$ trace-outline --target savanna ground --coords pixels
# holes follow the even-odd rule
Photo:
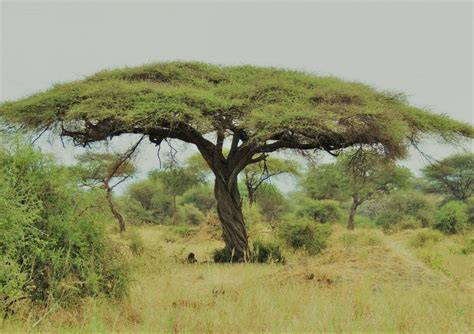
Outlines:
[[[117,332],[126,333],[149,332],[345,332],[350,331],[373,332],[437,332],[441,333],[470,332],[474,329],[473,297],[474,293],[473,274],[474,254],[463,252],[470,241],[470,235],[445,236],[433,238],[417,238],[425,229],[409,230],[387,235],[376,229],[359,229],[351,233],[339,225],[333,225],[327,248],[318,256],[309,256],[302,252],[286,251],[286,264],[213,264],[211,254],[213,250],[223,246],[216,226],[205,224],[190,231],[183,231],[171,226],[131,226],[128,232],[116,239],[122,245],[133,268],[133,282],[129,296],[121,301],[94,298],[83,300],[76,308],[25,311],[18,316],[4,321],[0,327],[2,332],[100,333]],[[252,229],[250,237],[271,237],[271,229],[262,225]],[[190,264],[185,261],[188,252],[195,252],[198,263]]]

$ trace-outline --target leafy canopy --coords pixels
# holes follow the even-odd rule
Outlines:
[[[223,138],[232,135],[236,145],[227,159],[231,164],[247,159],[246,164],[251,163],[253,154],[270,152],[283,148],[336,150],[355,145],[364,144],[394,158],[404,156],[407,142],[417,142],[423,133],[438,136],[450,141],[458,136],[474,137],[474,129],[469,125],[408,105],[402,96],[379,92],[364,84],[348,82],[332,77],[320,77],[296,71],[248,66],[224,67],[195,62],[169,62],[151,64],[138,67],[102,71],[83,80],[55,85],[51,89],[14,102],[0,104],[0,116],[10,124],[18,124],[30,129],[41,130],[55,127],[63,135],[72,137],[76,144],[83,145],[125,133],[138,133],[148,135],[151,140],[159,145],[164,138],[175,138],[196,144],[203,154],[222,149]],[[202,135],[212,133],[217,135],[217,144],[212,143]],[[234,149],[240,143],[239,150]]]
[[[437,192],[447,194],[455,199],[463,201],[467,200],[470,196],[474,195],[474,153],[465,153],[451,156],[434,164],[427,166],[423,171],[424,176],[427,178],[433,190]]]

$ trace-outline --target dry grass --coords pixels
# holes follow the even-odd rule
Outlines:
[[[213,249],[222,246],[222,242],[208,238],[213,230],[212,225],[174,242],[166,242],[163,238],[167,231],[161,227],[137,228],[145,243],[145,254],[133,258],[135,269],[135,281],[129,299],[115,303],[104,300],[86,300],[77,310],[60,310],[49,314],[34,330],[42,332],[92,333],[111,332],[131,333],[144,332],[343,332],[351,331],[374,332],[437,332],[442,333],[473,332],[472,293],[441,271],[433,269],[420,260],[406,245],[412,232],[387,237],[377,230],[361,230],[351,234],[336,226],[327,250],[321,256],[309,257],[299,254],[289,254],[287,265],[268,264],[215,265],[211,263],[187,264],[182,261],[190,251],[195,253],[199,261],[205,262]],[[31,317],[25,321],[9,320],[1,326],[3,332],[22,332],[30,328],[37,318]],[[465,255],[451,253],[448,266],[464,266],[469,258]],[[466,269],[460,269],[459,277],[467,281]],[[453,241],[449,239],[441,241],[447,245]]]

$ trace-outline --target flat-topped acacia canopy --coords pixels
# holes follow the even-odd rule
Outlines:
[[[237,175],[247,165],[265,159],[267,153],[286,148],[304,150],[312,149],[333,152],[347,147],[358,146],[379,151],[393,159],[403,157],[410,143],[416,143],[422,134],[434,135],[448,140],[459,136],[474,137],[472,126],[408,105],[402,97],[379,92],[363,84],[343,81],[332,77],[320,77],[296,71],[248,66],[225,67],[193,62],[168,62],[100,72],[83,80],[56,85],[48,90],[17,101],[3,103],[0,107],[0,115],[8,124],[16,124],[35,130],[58,128],[62,136],[71,136],[75,144],[84,145],[127,133],[147,135],[151,142],[158,144],[165,138],[177,139],[196,145],[216,176],[215,192],[226,245],[240,259],[245,256],[247,249],[247,238],[241,210],[241,202],[237,187]],[[231,146],[227,157],[223,153],[224,138],[230,138]],[[213,134],[213,140],[205,134]]]

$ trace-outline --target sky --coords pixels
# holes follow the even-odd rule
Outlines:
[[[0,6],[1,29],[0,88],[0,101],[17,99],[48,88],[54,83],[80,79],[102,69],[138,65],[150,62],[173,60],[196,60],[218,64],[248,64],[289,68],[366,83],[378,89],[406,93],[411,104],[445,114],[464,122],[474,123],[472,90],[473,64],[473,2],[439,1],[284,1],[107,1],[57,2],[31,1],[1,1]],[[63,163],[73,163],[75,154],[83,152],[68,142],[64,148],[57,139],[44,137],[37,141],[42,150],[54,153]],[[473,150],[473,141],[452,147],[428,142],[421,148],[428,154],[438,159],[462,150]],[[148,171],[159,166],[155,147],[150,144],[141,145],[140,154],[137,160],[142,176]],[[413,150],[409,158],[401,163],[416,172],[428,162]],[[126,136],[115,141],[110,148],[119,152],[132,144],[135,138]],[[181,152],[177,158],[182,161],[194,152],[194,148],[176,143]],[[295,185],[287,177],[279,181],[287,191]]]

